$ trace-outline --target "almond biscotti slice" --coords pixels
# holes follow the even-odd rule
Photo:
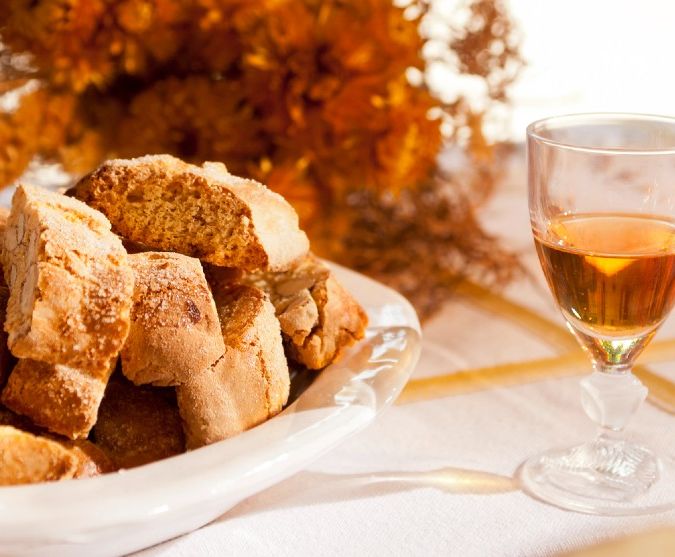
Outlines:
[[[129,334],[121,353],[122,370],[125,376],[136,384],[153,384],[159,386],[168,386],[181,384],[191,376],[205,372],[221,357],[225,349],[215,304],[199,260],[179,254],[167,252],[143,252],[127,257],[135,275],[134,301],[131,313],[131,325]]]
[[[284,198],[256,182],[231,175],[221,163],[206,163],[201,167],[191,165],[169,155],[154,155],[128,160],[110,160],[80,181],[75,188],[75,196],[105,214],[110,220],[116,232],[127,239],[147,245],[151,248],[182,253],[216,265],[251,270],[260,268],[282,270],[307,253],[309,246],[307,236],[299,229],[297,213]]]
[[[368,316],[358,303],[337,281],[328,267],[317,258],[310,254],[288,271],[280,273],[259,272],[246,275],[242,280],[246,283],[255,285],[269,294],[279,320],[289,358],[311,369],[321,369],[335,360],[344,349],[364,336]]]
[[[70,451],[57,442],[25,432],[10,426],[0,426],[0,486],[34,483],[67,479],[73,478],[77,471],[78,465],[77,457]]]
[[[110,360],[118,354],[128,332],[133,289],[133,274],[127,263],[127,255],[120,241],[110,230],[110,224],[104,216],[77,200],[34,187],[19,186],[14,195],[4,238],[2,258],[5,276],[10,292],[5,323],[9,348],[15,356],[91,371],[96,374],[106,370]]]
[[[76,469],[73,477],[76,479],[93,477],[116,471],[117,468],[108,455],[93,443],[84,439],[72,441],[57,440],[60,444],[70,451],[76,460]]]
[[[0,404],[0,426],[10,426],[16,429],[46,438],[57,443],[69,451],[76,461],[76,468],[73,476],[75,479],[95,476],[115,471],[116,467],[107,455],[98,447],[86,439],[81,439],[74,441],[55,435],[45,435],[44,431],[39,428],[27,418],[13,412]]]
[[[176,403],[175,390],[170,388],[161,388],[145,386],[139,387],[116,375],[109,383],[99,413],[98,420],[93,431],[94,443],[107,454],[118,468],[131,468],[182,453],[185,449],[184,435]]]
[[[96,421],[99,406],[103,397],[108,379],[114,367],[115,360],[109,363],[106,370],[97,374],[62,365],[55,365],[28,359],[18,361],[9,377],[0,399],[5,406],[15,412],[31,419],[33,423],[55,433],[74,439],[86,438]]]
[[[280,412],[288,399],[290,382],[287,363],[284,355],[279,324],[274,314],[274,309],[264,292],[255,287],[240,285],[219,293],[216,300],[225,346],[224,354],[208,373],[195,375],[175,390],[186,436],[187,447],[192,449],[231,437],[260,423]]]

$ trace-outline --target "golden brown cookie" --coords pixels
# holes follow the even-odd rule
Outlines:
[[[310,254],[289,270],[281,273],[256,272],[245,275],[242,281],[256,286],[268,293],[276,311],[284,337],[287,354],[289,358],[311,369],[321,369],[336,359],[344,349],[364,337],[368,317],[359,304],[339,283],[328,268],[317,258]]]
[[[0,486],[34,483],[59,480],[73,478],[78,468],[77,458],[68,450],[55,441],[7,426],[0,426]]]
[[[5,324],[10,349],[15,356],[68,366],[98,374],[107,370],[108,362],[117,355],[127,335],[133,288],[133,274],[127,263],[127,255],[120,241],[110,230],[110,224],[104,216],[75,199],[37,188],[21,185],[15,192],[5,234],[2,258],[4,273],[10,291]]]
[[[68,450],[75,459],[76,467],[73,478],[91,477],[115,471],[116,468],[110,458],[98,447],[90,441],[83,439],[73,441],[56,435],[48,434],[41,430],[27,418],[13,412],[0,404],[0,426],[9,426],[55,442]]]
[[[75,441],[57,440],[63,447],[69,450],[76,460],[76,469],[74,475],[74,479],[93,477],[118,470],[107,454],[93,443],[84,439]]]
[[[107,382],[114,365],[114,360],[104,372],[96,374],[61,365],[55,365],[28,359],[23,359],[18,362],[12,371],[0,398],[5,406],[15,412],[31,419],[34,424],[72,439],[86,438],[96,421],[99,406],[103,396]]]
[[[176,388],[177,400],[184,426],[188,448],[195,448],[228,438],[261,423],[281,411],[288,398],[290,381],[287,363],[284,355],[279,325],[274,313],[274,309],[264,292],[255,287],[240,285],[218,293],[216,300],[226,352],[209,373],[195,375],[184,384]]]
[[[108,383],[107,390],[99,411],[99,417],[93,432],[94,441],[112,460],[117,468],[131,468],[182,453],[185,449],[184,437],[180,418],[176,404],[174,388],[138,387],[123,378],[117,376]]]
[[[307,253],[309,241],[299,227],[297,214],[284,198],[256,182],[231,175],[222,163],[205,163],[200,168],[168,155],[153,155],[136,159],[108,161],[76,185],[75,196],[108,216],[117,234],[155,249],[172,251],[199,258],[215,265],[253,270],[259,268],[282,270]]]
[[[224,345],[215,305],[199,260],[179,254],[167,252],[145,252],[132,255],[128,258],[135,275],[134,303],[131,312],[131,323],[130,332],[121,353],[122,369],[125,376],[136,384],[152,384],[160,386],[179,385],[194,375],[206,372],[224,353]]]

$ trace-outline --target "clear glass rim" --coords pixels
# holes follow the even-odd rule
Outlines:
[[[675,144],[661,148],[644,148],[597,147],[573,144],[548,138],[541,134],[544,128],[553,124],[558,124],[563,127],[581,123],[589,123],[616,120],[628,122],[635,122],[640,121],[648,123],[660,123],[672,126],[675,132],[675,117],[651,114],[611,112],[593,112],[591,113],[576,113],[553,116],[537,120],[528,125],[526,129],[527,137],[541,143],[558,148],[582,152],[601,154],[646,155],[675,155]]]

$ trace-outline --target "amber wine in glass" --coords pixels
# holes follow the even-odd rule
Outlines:
[[[675,223],[650,215],[599,213],[595,214],[581,214],[553,219],[542,238],[535,231],[535,244],[545,276],[560,308],[582,345],[596,358],[610,357],[619,350],[624,357],[626,349],[639,350],[651,339],[659,324],[669,315],[675,297]]]
[[[528,127],[528,154],[530,213],[536,250],[548,284],[570,330],[591,358],[595,371],[582,381],[582,404],[587,414],[600,427],[597,439],[571,448],[550,451],[526,461],[520,475],[525,489],[541,499],[569,509],[598,514],[628,514],[653,512],[673,507],[675,500],[675,466],[670,459],[659,458],[647,448],[623,439],[621,432],[648,392],[631,372],[632,364],[668,316],[675,302],[675,119],[641,115],[599,114],[566,116],[539,121]]]

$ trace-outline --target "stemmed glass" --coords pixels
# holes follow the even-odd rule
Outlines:
[[[524,488],[536,497],[567,509],[600,514],[627,514],[653,512],[670,508],[675,498],[675,470],[670,459],[659,458],[647,448],[625,439],[621,432],[647,395],[647,390],[630,371],[634,361],[655,334],[675,303],[675,118],[624,114],[585,114],[549,118],[531,124],[527,130],[528,175],[530,216],[536,248],[546,279],[569,328],[591,359],[595,371],[581,381],[582,405],[588,416],[600,427],[596,439],[572,448],[553,450],[529,459],[521,468],[520,475]]]

